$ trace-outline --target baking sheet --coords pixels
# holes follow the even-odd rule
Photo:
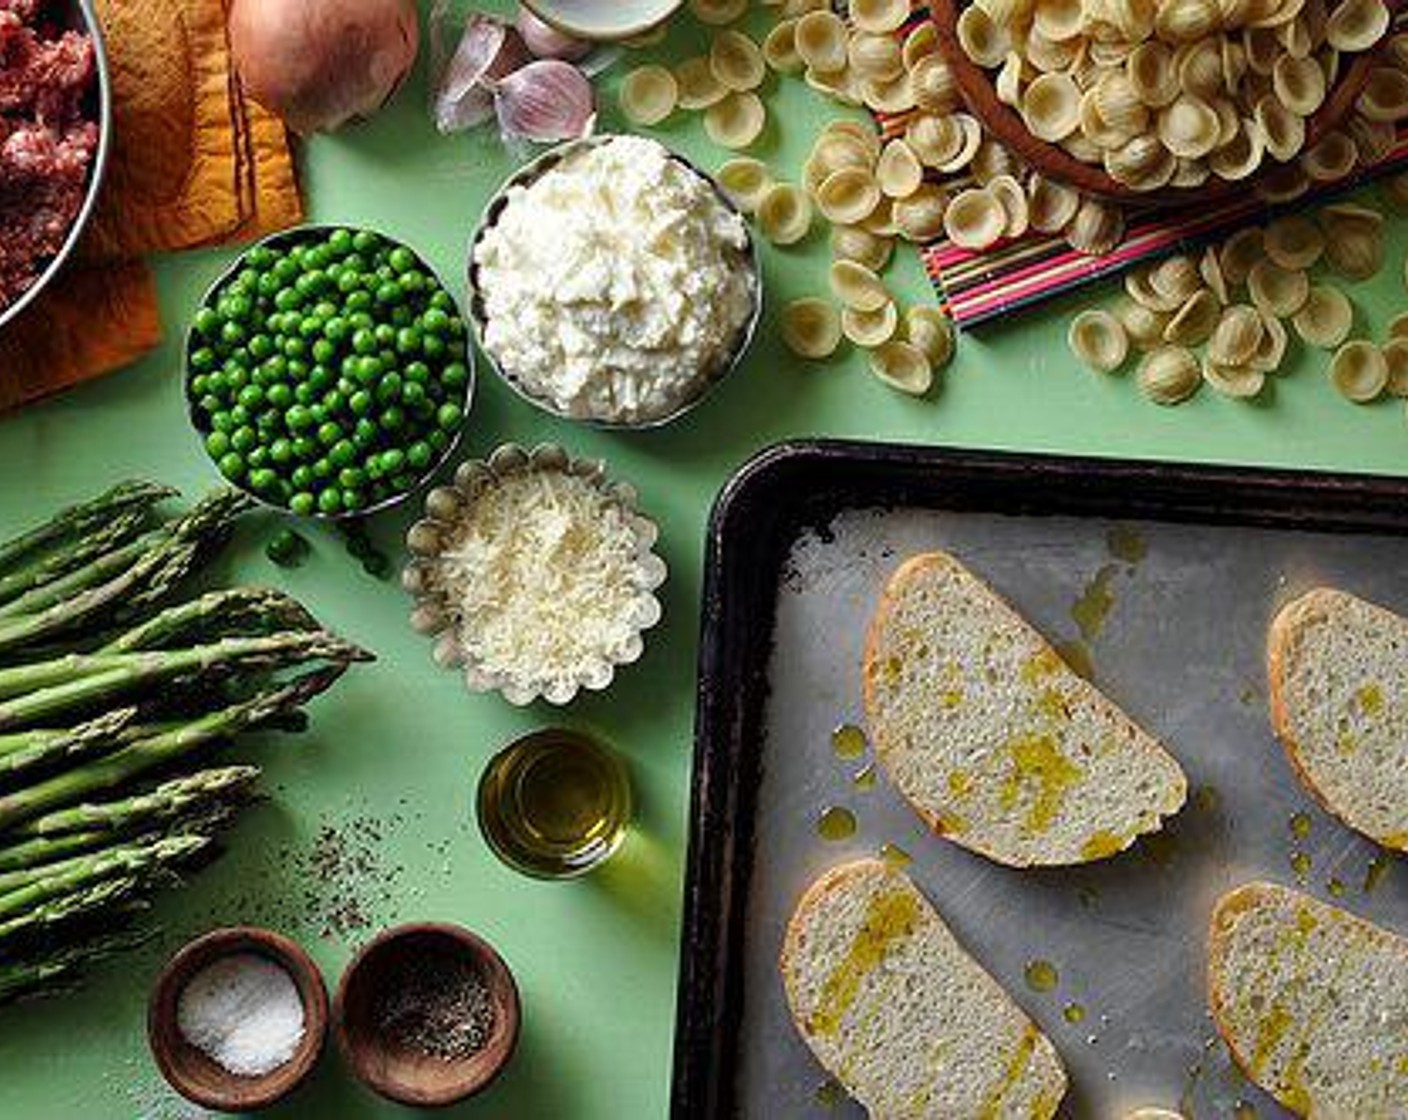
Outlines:
[[[735,1097],[741,1116],[861,1116],[862,1110],[824,1087],[825,1076],[791,1026],[775,966],[784,927],[796,898],[815,874],[838,862],[896,844],[913,857],[907,869],[957,935],[1053,1038],[1072,1077],[1065,1116],[1111,1118],[1138,1104],[1180,1105],[1195,1117],[1288,1115],[1233,1071],[1204,1011],[1204,929],[1219,893],[1254,876],[1295,884],[1375,921],[1408,930],[1408,876],[1394,864],[1366,891],[1377,849],[1324,814],[1298,786],[1266,722],[1263,656],[1265,629],[1278,604],[1318,583],[1332,583],[1408,613],[1408,541],[1401,537],[906,509],[844,510],[826,529],[802,531],[785,566],[778,595],[748,897]],[[1096,683],[1173,750],[1190,778],[1190,802],[1161,839],[1145,841],[1115,860],[1068,870],[1017,871],[1000,867],[928,833],[879,772],[873,788],[859,788],[853,778],[871,759],[842,760],[831,747],[831,732],[842,723],[862,724],[859,696],[861,648],[866,621],[885,578],[905,556],[934,547],[950,549],[1056,643],[1081,639],[1080,616]],[[860,827],[851,840],[827,842],[817,832],[818,814],[834,804],[854,811]],[[1023,973],[1032,960],[1049,960],[1060,974],[1055,991],[1033,991]],[[1102,625],[1097,624],[1102,586],[1110,599]],[[1068,1004],[1085,1011],[1081,1022],[1067,1021]]]

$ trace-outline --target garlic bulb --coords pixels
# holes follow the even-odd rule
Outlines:
[[[528,62],[531,56],[517,32],[502,22],[487,16],[476,14],[470,17],[453,55],[449,60],[433,102],[433,116],[438,131],[447,133],[473,127],[494,117],[493,86],[495,82]]]

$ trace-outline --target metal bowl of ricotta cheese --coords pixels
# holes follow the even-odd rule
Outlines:
[[[743,361],[762,315],[762,275],[756,239],[743,216],[712,177],[653,139],[605,134],[569,142],[548,151],[511,176],[489,202],[470,242],[467,304],[477,340],[491,367],[519,396],[550,415],[605,429],[644,430],[666,425],[692,410]]]

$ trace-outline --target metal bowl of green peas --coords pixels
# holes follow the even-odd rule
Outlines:
[[[389,508],[416,492],[455,453],[473,397],[475,374],[469,334],[454,297],[433,270],[410,247],[376,230],[338,225],[305,225],[264,238],[248,249],[212,284],[194,315],[186,339],[184,386],[189,416],[211,460],[227,481],[265,505],[302,516],[334,520],[364,517]]]

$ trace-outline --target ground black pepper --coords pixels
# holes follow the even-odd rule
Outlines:
[[[496,1015],[487,984],[479,967],[455,953],[433,950],[404,955],[390,963],[380,982],[382,987],[372,1005],[372,1022],[394,1049],[407,1050],[448,1061],[464,1060],[483,1049],[493,1032]]]

